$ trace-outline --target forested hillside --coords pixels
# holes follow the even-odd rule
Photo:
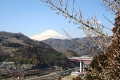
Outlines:
[[[52,48],[48,45],[43,42],[31,40],[30,38],[21,33],[12,33],[4,32],[0,32],[0,62],[7,61],[12,61],[16,63],[21,65],[24,64],[33,64],[34,66],[34,68],[44,68],[54,66],[60,66],[64,67],[65,65],[67,68],[67,64],[69,63],[69,61],[66,56],[62,53],[58,52]]]

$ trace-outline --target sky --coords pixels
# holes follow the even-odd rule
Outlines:
[[[82,31],[77,28],[79,26],[77,26],[72,23],[68,23],[68,20],[64,20],[64,17],[60,15],[55,14],[55,11],[51,10],[46,6],[47,4],[42,2],[38,0],[0,0],[0,31],[3,31],[17,33],[22,33],[30,37],[43,32],[47,30],[54,30],[59,33],[63,35],[65,35],[64,30],[63,32],[62,28],[73,38],[84,37],[85,35]],[[80,7],[81,10],[83,10],[83,12],[87,12],[87,14],[84,14],[84,17],[86,17],[88,13],[89,16],[93,16],[95,14],[97,18],[101,23],[102,25],[103,23],[106,27],[111,28],[114,26],[106,20],[103,16],[103,14],[114,23],[114,18],[115,16],[110,12],[105,9],[102,4],[102,0],[76,0],[75,7],[76,11]],[[111,32],[107,30],[105,30],[105,33],[107,33],[111,35]],[[72,5],[69,5],[69,7],[72,7]],[[70,2],[73,0],[69,0]],[[94,11],[94,14],[93,13]]]

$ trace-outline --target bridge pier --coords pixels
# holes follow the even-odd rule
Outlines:
[[[80,60],[80,74],[82,71],[82,62]]]

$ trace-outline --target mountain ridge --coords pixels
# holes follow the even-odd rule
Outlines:
[[[28,37],[21,33],[14,33],[4,32],[0,32],[0,62],[7,61],[5,62],[12,61],[10,62],[14,62],[18,61],[16,62],[21,65],[24,64],[31,64],[35,65],[32,67],[37,68],[44,68],[54,66],[59,66],[63,67],[65,64],[67,68],[67,63],[68,63],[72,64],[70,62],[64,54],[60,52],[58,52],[49,45],[41,41],[32,40]]]
[[[68,49],[69,50],[76,52],[79,56],[86,55],[94,56],[95,54],[95,53],[91,51],[84,47],[83,46],[85,45],[91,48],[92,49],[97,50],[95,51],[100,52],[99,48],[98,50],[98,45],[89,37],[86,37],[82,38],[75,38],[72,40],[67,39],[63,40],[59,39],[49,39],[42,41],[47,44],[48,44],[52,47],[59,52],[61,52],[66,53]],[[106,42],[103,37],[94,37],[95,40],[101,40],[103,45],[104,45],[105,48],[109,47],[108,46]],[[73,41],[75,41],[79,44],[77,44]]]

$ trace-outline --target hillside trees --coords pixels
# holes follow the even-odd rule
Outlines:
[[[1,52],[0,53],[0,62],[5,61],[3,60],[7,60],[5,59],[9,57],[9,55],[8,54]]]
[[[63,17],[68,20],[69,18],[69,23],[73,23],[78,26],[80,26],[78,28],[83,30],[87,36],[91,37],[91,38],[98,46],[100,51],[101,51],[100,55],[98,55],[94,58],[92,63],[91,64],[88,72],[86,77],[90,76],[88,77],[90,78],[85,78],[88,80],[92,80],[96,79],[103,80],[119,80],[120,78],[120,46],[119,48],[120,42],[120,0],[103,0],[103,4],[107,10],[111,11],[116,17],[115,20],[115,22],[113,23],[107,18],[104,16],[114,27],[112,30],[99,23],[96,17],[97,16],[89,17],[87,18],[89,19],[84,19],[84,17],[81,10],[74,10],[77,8],[74,8],[75,2],[76,0],[71,0],[72,2],[73,7],[70,10],[69,7],[69,0],[65,0],[67,1],[65,2],[62,0],[39,0],[46,3],[47,3],[49,8],[56,11],[56,14],[62,14]],[[104,38],[106,44],[108,44],[109,48],[107,50],[103,48],[106,47],[101,43],[105,43],[98,39],[94,39],[93,37],[95,36],[99,36]],[[87,45],[81,44],[74,41],[77,45],[84,47],[89,50],[95,52],[93,53],[97,53],[95,49],[91,48]],[[113,33],[113,35],[114,36],[110,37],[106,34],[103,31],[104,28],[111,30],[111,33]],[[67,33],[66,33],[68,36],[69,37],[72,39]]]
[[[38,45],[34,46],[30,46],[22,48],[21,48],[14,53],[14,54],[15,55],[10,57],[9,62],[10,60],[17,61],[17,63],[22,65],[23,64],[33,64],[35,68],[47,68],[53,66],[65,67],[63,66],[66,65],[70,62],[69,61],[66,57],[66,56],[61,53],[56,51],[50,47],[41,46],[37,46]],[[13,59],[10,59],[12,58],[13,56]],[[67,65],[66,67],[68,67]]]

